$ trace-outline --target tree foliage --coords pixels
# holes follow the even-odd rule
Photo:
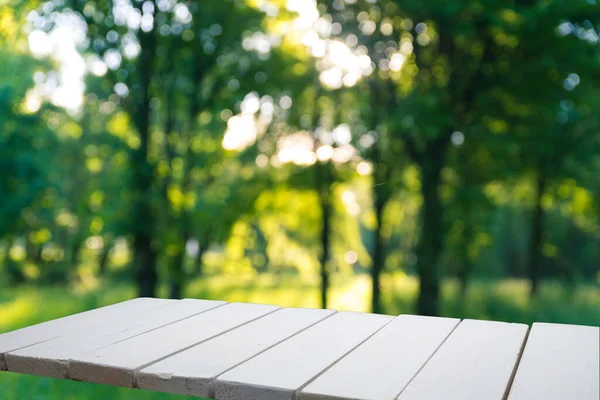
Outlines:
[[[419,276],[418,313],[439,315],[441,279],[456,275],[466,293],[471,275],[528,277],[534,295],[541,277],[555,276],[575,284],[578,279],[597,279],[598,187],[594,172],[598,166],[598,10],[590,1],[482,1],[305,0],[232,0],[199,2],[176,0],[55,0],[42,2],[22,0],[0,9],[0,263],[13,281],[96,282],[114,275],[135,279],[140,296],[155,296],[161,282],[168,282],[170,297],[183,297],[189,277],[212,273],[290,273],[319,279],[321,304],[327,307],[329,286],[339,275],[370,272],[373,312],[383,312],[386,274],[400,270]],[[50,44],[66,29],[74,39]],[[81,80],[68,76],[80,70]]]

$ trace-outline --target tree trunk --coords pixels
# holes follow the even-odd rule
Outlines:
[[[328,269],[329,251],[330,225],[331,206],[328,198],[323,198],[324,196],[328,196],[328,194],[323,194],[321,199],[322,219],[321,242],[321,256],[320,260],[321,270],[321,304],[323,309],[327,308],[327,297],[329,286],[329,273]]]
[[[419,315],[435,316],[439,315],[439,306],[440,288],[437,264],[443,248],[443,213],[441,201],[439,195],[439,189],[441,182],[441,171],[444,162],[445,144],[440,144],[431,143],[421,159],[420,165],[421,173],[421,188],[422,200],[421,217],[422,221],[420,238],[416,247],[417,263],[417,269],[420,280],[419,286],[420,290],[417,305],[417,311]]]
[[[375,240],[372,261],[371,275],[372,281],[372,303],[371,307],[373,313],[382,313],[383,310],[381,302],[381,291],[380,276],[385,264],[385,244],[382,236],[383,214],[385,202],[375,189],[374,193],[375,199],[376,226],[375,228]]]
[[[152,247],[151,235],[138,233],[134,239],[135,255],[137,270],[137,275],[138,291],[139,297],[155,297],[156,293],[157,282],[158,276],[156,268],[156,253]]]
[[[386,205],[391,196],[393,186],[391,182],[392,174],[392,167],[384,163],[385,142],[380,138],[377,143],[373,146],[372,161],[374,168],[374,175],[375,180],[372,191],[376,220],[375,235],[375,239],[372,256],[371,278],[372,288],[372,297],[371,308],[373,313],[382,313],[383,309],[381,301],[381,286],[380,277],[385,265],[386,256],[385,243],[382,232],[385,205]],[[379,97],[377,87],[373,84],[371,87],[374,98]],[[377,128],[377,114],[373,114],[372,126]]]
[[[37,245],[33,243],[29,240],[26,240],[25,243],[26,253],[27,259],[28,259],[35,264],[39,266],[40,265],[41,257],[41,251],[43,248],[43,244]]]
[[[462,214],[465,216],[465,227],[463,233],[461,248],[461,258],[462,264],[459,270],[458,276],[460,285],[460,294],[463,299],[465,298],[467,293],[468,287],[468,280],[472,270],[473,265],[472,264],[471,257],[469,253],[469,247],[471,243],[472,237],[472,230],[471,222],[466,216],[466,214]]]
[[[536,180],[536,193],[530,242],[529,257],[530,294],[533,296],[537,294],[539,281],[541,258],[541,252],[543,229],[543,220],[544,214],[542,206],[542,199],[547,183],[546,178],[543,173],[539,170]]]
[[[184,266],[185,258],[185,249],[189,236],[187,228],[184,227],[181,239],[181,244],[178,249],[177,254],[174,255],[171,260],[171,288],[169,297],[173,299],[180,299],[183,293],[183,287],[185,283],[185,270]]]
[[[135,197],[133,219],[133,236],[134,258],[139,297],[154,297],[156,293],[157,281],[158,277],[156,263],[157,254],[153,246],[154,215],[151,204],[154,167],[148,159],[148,152],[150,136],[150,121],[151,115],[150,102],[151,98],[150,89],[154,66],[156,47],[156,35],[154,28],[148,32],[140,31],[138,35],[141,49],[137,68],[139,72],[139,86],[134,93],[137,97],[135,112],[133,116],[140,139],[140,147],[134,150],[131,159],[132,163]]]
[[[173,281],[171,285],[169,298],[174,299],[181,299],[182,295],[182,286],[181,282],[177,281]]]
[[[466,199],[470,196],[466,195],[461,202],[461,210],[464,226],[462,234],[461,251],[461,264],[458,274],[460,289],[460,294],[463,299],[466,297],[468,286],[468,280],[473,268],[473,260],[470,251],[470,247],[473,241],[475,218],[471,218],[473,213],[472,204]],[[469,172],[463,172],[467,174]]]
[[[506,249],[505,254],[506,270],[510,277],[518,277],[522,275],[522,271],[519,258],[519,252],[515,244],[515,224],[516,213],[513,206],[506,206],[502,212],[506,226],[503,236],[506,236]],[[512,198],[508,201],[513,204]]]
[[[84,241],[83,238],[78,235],[79,236],[75,237],[71,245],[69,265],[67,266],[68,270],[73,271],[75,271],[77,268],[79,258],[79,254]]]
[[[320,266],[321,286],[320,290],[321,298],[321,305],[324,310],[328,306],[327,298],[329,286],[329,272],[328,267],[330,247],[331,213],[332,215],[331,194],[331,181],[329,177],[329,164],[322,164],[318,162],[315,169],[316,177],[316,184],[321,210],[321,227],[320,244],[321,242]]]
[[[35,265],[40,266],[42,265],[42,257],[43,245],[39,245],[36,250],[33,261]]]
[[[169,297],[173,299],[178,299],[182,298],[184,281],[185,279],[184,258],[185,254],[185,244],[174,257],[171,258],[171,269],[172,273],[171,278],[170,293]]]
[[[98,272],[100,276],[105,276],[107,272],[108,268],[108,263],[110,256],[110,252],[112,247],[112,243],[107,241],[106,241],[103,248],[99,258],[98,265]]]
[[[184,193],[193,190],[193,185],[192,176],[191,172],[193,165],[194,154],[192,150],[192,141],[197,124],[197,115],[199,114],[201,105],[201,88],[202,80],[207,70],[207,66],[203,57],[203,53],[200,49],[196,49],[194,60],[191,66],[192,74],[192,82],[190,86],[191,92],[191,99],[188,111],[188,123],[185,136],[188,142],[186,151],[184,157],[184,175],[181,183],[181,187]],[[171,267],[171,283],[170,298],[181,298],[184,288],[186,275],[184,266],[185,254],[185,248],[190,237],[190,224],[191,212],[184,208],[176,218],[174,223],[182,227],[180,236],[181,242],[181,246],[178,253],[174,257]],[[196,44],[200,43],[197,38]]]
[[[7,257],[6,262],[6,272],[8,277],[8,281],[13,284],[17,285],[26,281],[25,276],[16,262],[9,257]]]
[[[199,242],[199,248],[194,261],[194,268],[195,274],[200,277],[203,273],[204,264],[203,263],[203,256],[206,251],[207,246],[203,243]]]

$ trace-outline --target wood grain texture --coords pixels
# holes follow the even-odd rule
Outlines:
[[[138,370],[180,352],[227,331],[273,312],[281,307],[266,305],[235,303],[231,303],[135,337],[122,341],[110,346],[79,356],[73,357],[69,363],[69,373],[71,378],[77,380],[128,387],[133,387],[135,383],[135,376]]]
[[[398,398],[404,400],[440,399],[453,400],[500,400],[504,398],[513,373],[517,364],[528,329],[527,325],[485,321],[464,320],[458,326],[401,394]]]
[[[224,372],[322,320],[332,315],[335,311],[308,309],[291,308],[280,310],[203,343],[150,366],[140,371],[138,375],[138,387],[149,390],[206,397],[211,395],[210,385],[212,380]]]
[[[308,309],[282,309],[276,306],[191,300],[172,300],[140,298],[43,323],[0,335],[0,369],[40,375],[189,395],[211,397],[221,400],[392,400],[433,400],[437,399],[462,400],[561,400],[565,399],[600,400],[600,329],[596,327],[535,323],[527,340],[527,326],[497,322],[447,319],[404,315],[398,317]]]
[[[336,314],[313,326],[218,377],[215,387],[215,398],[222,400],[256,400],[293,399],[298,390],[351,351],[393,319],[394,317],[370,314],[343,312]]]
[[[13,351],[69,334],[87,329],[96,325],[100,321],[113,321],[146,310],[161,306],[173,300],[147,298],[139,298],[135,299],[76,314],[34,325],[0,335],[0,369],[7,370],[6,355],[7,352]]]
[[[401,315],[388,324],[347,356],[341,360],[303,389],[300,395],[300,400],[345,399],[378,400],[393,400],[417,373],[459,323],[460,319],[425,317],[410,315]]]
[[[600,399],[600,329],[596,327],[538,323],[534,323],[528,338],[510,393],[509,400],[557,400],[562,399],[595,400]]]
[[[68,361],[75,356],[80,356],[93,351],[189,317],[225,304],[225,302],[215,301],[186,299],[177,301],[168,301],[159,307],[134,313],[116,320],[110,318],[105,321],[97,321],[96,325],[85,330],[69,334],[12,352],[5,354],[9,371],[58,378],[68,378]]]

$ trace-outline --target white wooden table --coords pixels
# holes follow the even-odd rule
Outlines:
[[[599,327],[535,323],[530,330],[527,325],[496,322],[401,315],[397,317],[329,310],[282,308],[277,306],[201,300],[172,300],[140,298],[47,322],[0,335],[0,369],[21,373],[228,400],[331,399],[431,400],[435,399],[510,400],[562,399],[595,400],[600,399],[599,378],[600,372]]]

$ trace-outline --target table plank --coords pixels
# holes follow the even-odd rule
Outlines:
[[[380,315],[348,312],[338,313],[242,364],[218,377],[215,388],[215,399],[230,400],[257,400],[292,399],[298,390],[311,380],[347,354],[393,319],[393,317]]]
[[[219,375],[311,326],[334,314],[334,310],[325,310],[291,308],[280,310],[217,337],[141,370],[138,375],[138,387],[143,389],[204,397],[211,396],[211,381]]]
[[[281,308],[277,306],[239,303],[231,303],[172,324],[95,351],[78,356],[73,357],[69,363],[69,373],[72,379],[127,387],[133,387],[135,383],[135,376],[139,370],[163,359],[248,322],[266,315]]]
[[[85,330],[69,334],[6,354],[6,358],[9,371],[58,378],[68,378],[68,361],[74,356],[82,355],[90,352],[169,324],[226,304],[222,301],[215,301],[186,299],[172,302],[164,302],[162,306],[123,317],[117,320],[105,321],[97,321],[96,325]]]
[[[398,398],[404,400],[444,399],[449,400],[498,400],[503,399],[519,358],[528,329],[527,325],[485,321],[464,320],[459,325],[423,368],[408,385]]]
[[[600,329],[596,327],[540,323],[534,323],[528,338],[509,396],[509,400],[537,400],[562,399],[595,400],[600,399]]]
[[[300,395],[300,400],[345,399],[361,399],[365,400],[394,399],[417,373],[460,322],[458,319],[427,317],[408,315],[401,315],[393,320],[346,357],[341,360],[303,389]]]
[[[52,320],[20,329],[0,335],[0,370],[6,370],[7,368],[5,356],[7,352],[13,351],[78,331],[84,330],[95,325],[99,321],[116,320],[120,318],[130,316],[138,312],[158,307],[173,300],[149,298],[138,298],[130,300]]]

